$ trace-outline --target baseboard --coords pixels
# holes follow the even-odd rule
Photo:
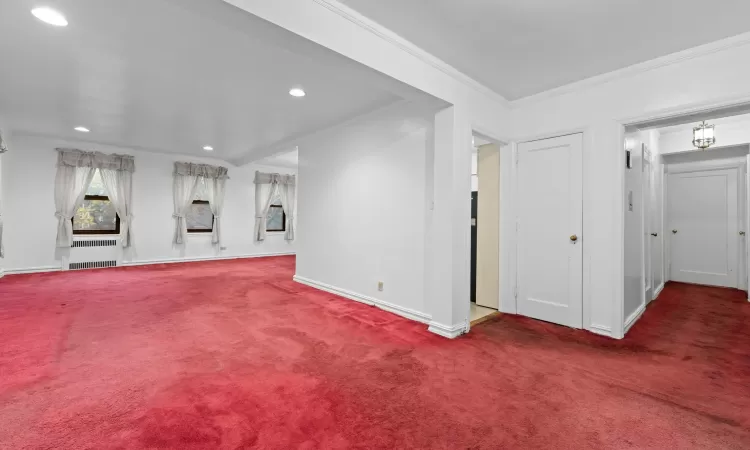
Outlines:
[[[16,269],[5,269],[4,271],[5,275],[30,274],[34,273],[57,272],[62,270],[60,266],[38,266],[40,267],[35,267]]]
[[[656,300],[664,288],[665,287],[665,283],[662,283],[655,289],[652,301]]]
[[[612,338],[613,336],[611,327],[606,326],[597,324],[592,324],[586,329],[589,331],[596,334]]]
[[[219,260],[246,259],[280,256],[289,256],[297,254],[295,253],[282,252],[284,253],[270,253],[230,256],[216,256],[189,258],[176,258],[149,260],[133,261],[125,262],[113,268],[120,267],[136,266],[179,263],[195,262]],[[7,275],[25,274],[51,272],[56,272],[62,270],[60,266],[42,266],[36,267],[17,269],[5,269],[4,272]]]
[[[411,320],[426,324],[430,323],[431,316],[421,312],[389,303],[379,299],[351,291],[334,286],[297,275],[293,276],[294,281],[307,286],[337,295],[352,300],[371,306],[375,306],[389,312]]]
[[[624,330],[623,334],[627,334],[630,328],[636,323],[638,319],[642,316],[646,309],[646,304],[642,305],[628,317],[625,323]]]
[[[436,322],[430,322],[428,330],[433,333],[449,339],[453,339],[465,333],[467,328],[466,324],[460,324],[449,326],[444,325]]]
[[[277,253],[268,253],[226,256],[213,256],[184,258],[172,258],[123,262],[120,266],[136,266],[162,264],[166,264],[192,262],[212,261],[217,260],[250,259],[257,258],[281,256],[291,256],[297,254],[294,252],[281,252]]]

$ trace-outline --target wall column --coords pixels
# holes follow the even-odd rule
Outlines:
[[[470,293],[471,146],[471,128],[466,114],[458,107],[453,106],[436,113],[435,120],[434,156],[432,170],[432,183],[427,190],[432,192],[432,201],[428,206],[432,211],[430,233],[426,250],[426,298],[431,318],[429,330],[444,337],[454,338],[465,332],[468,326]]]
[[[4,193],[3,186],[3,158],[7,145],[7,141],[3,141],[7,136],[4,131],[0,123],[0,221],[2,221],[4,212],[3,207],[3,197]],[[4,277],[4,258],[0,258],[0,278]],[[3,237],[7,240],[7,233],[4,233]],[[0,240],[0,246],[2,243]]]

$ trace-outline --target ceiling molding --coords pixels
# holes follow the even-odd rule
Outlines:
[[[385,27],[336,0],[313,0],[313,1],[384,40],[449,76],[460,83],[480,93],[489,97],[507,107],[511,106],[511,102],[498,93],[472,78],[440,59],[429,53]]]
[[[750,44],[750,31],[735,36],[670,54],[599,75],[588,78],[512,101],[509,105],[514,109],[522,107],[555,97],[578,91],[584,90],[620,79],[634,76],[646,72],[733,48]]]

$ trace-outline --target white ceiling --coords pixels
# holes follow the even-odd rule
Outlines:
[[[70,24],[65,28],[52,27],[34,18],[29,11],[40,4],[34,0],[0,1],[0,113],[14,130],[138,149],[208,156],[201,148],[209,144],[216,149],[210,156],[231,160],[291,138],[325,128],[406,97],[422,95],[386,77],[278,27],[220,1],[190,0],[52,0],[43,3],[64,13]],[[302,85],[309,95],[295,99],[287,94],[294,85]],[[89,135],[72,131],[77,125],[91,128]]]
[[[269,166],[282,167],[292,169],[298,169],[298,151],[296,148],[295,150],[288,152],[276,154],[269,157],[254,161],[252,162],[255,164]]]
[[[511,100],[520,98],[658,57],[749,31],[750,1],[746,0],[562,0],[342,0],[346,5],[386,27]]]

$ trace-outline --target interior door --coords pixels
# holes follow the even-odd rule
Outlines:
[[[643,184],[642,198],[643,212],[643,240],[644,250],[645,299],[646,303],[650,302],[653,298],[654,287],[652,265],[652,241],[653,235],[652,218],[653,214],[652,207],[652,165],[650,160],[651,156],[647,148],[643,145],[643,172],[642,176]]]
[[[517,308],[519,314],[559,324],[577,328],[582,327],[582,163],[582,133],[554,138],[524,143],[518,145],[518,289]]]
[[[671,258],[671,280],[690,283],[738,288],[739,231],[738,226],[738,169],[718,169],[669,174],[669,227]]]

